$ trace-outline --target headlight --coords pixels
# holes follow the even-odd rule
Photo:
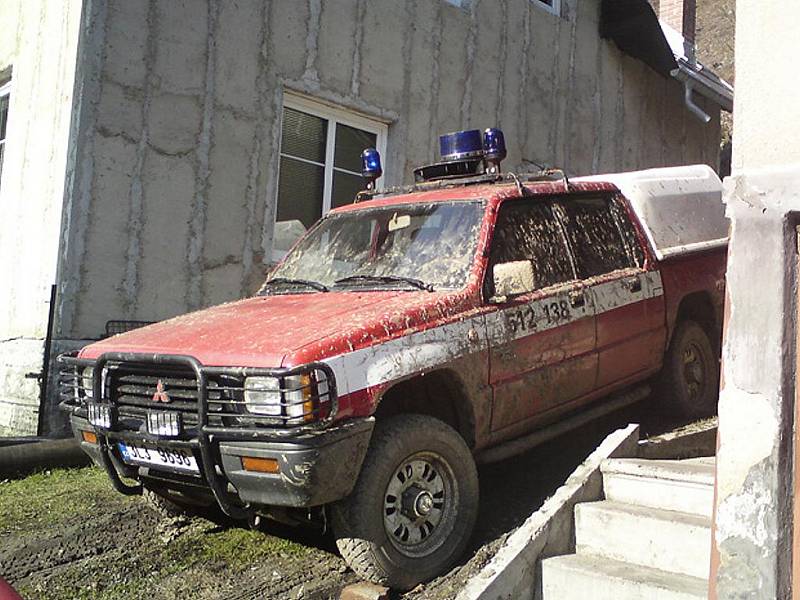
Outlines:
[[[83,390],[85,398],[93,398],[93,367],[87,367],[83,369],[81,376],[81,386]]]
[[[276,417],[285,419],[288,424],[299,424],[315,420],[317,416],[314,411],[314,384],[310,374],[304,374],[284,377],[248,377],[245,382],[245,390],[244,395],[246,408],[250,413]]]
[[[248,377],[245,381],[245,390],[244,395],[246,408],[250,413],[281,417],[281,402],[280,379],[275,377]]]

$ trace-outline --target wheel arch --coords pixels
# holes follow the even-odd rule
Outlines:
[[[690,320],[698,323],[706,333],[714,346],[714,351],[719,351],[721,339],[721,321],[714,306],[710,293],[702,290],[688,294],[682,298],[678,308],[675,321],[672,326],[670,334],[670,343],[679,324],[684,321]]]
[[[452,369],[439,369],[419,374],[394,384],[381,393],[374,415],[377,420],[385,419],[400,414],[422,414],[436,418],[446,423],[455,429],[465,441],[468,447],[475,448],[475,411],[466,387],[460,375]]]

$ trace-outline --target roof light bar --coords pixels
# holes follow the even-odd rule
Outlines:
[[[483,158],[484,152],[482,136],[480,131],[476,129],[449,133],[440,136],[440,152],[442,160],[446,162],[468,159],[478,159]]]

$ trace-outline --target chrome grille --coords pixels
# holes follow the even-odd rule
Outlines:
[[[181,413],[185,426],[192,428],[198,425],[198,382],[194,371],[161,365],[137,365],[122,363],[109,370],[109,387],[112,403],[118,407],[120,425],[126,429],[139,429],[149,410],[176,411]],[[242,385],[241,380],[229,376],[212,377],[207,380],[207,398],[220,404],[212,406],[209,401],[208,423],[214,425],[223,425],[222,419],[214,415],[215,410],[220,413],[227,399],[235,400],[237,392],[241,393]],[[162,401],[166,397],[170,401]]]

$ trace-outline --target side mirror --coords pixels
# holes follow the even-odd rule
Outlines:
[[[493,302],[503,302],[508,297],[512,297],[530,292],[535,289],[535,278],[532,263],[526,260],[524,261],[516,261],[496,264],[493,268],[494,297],[490,300]]]

